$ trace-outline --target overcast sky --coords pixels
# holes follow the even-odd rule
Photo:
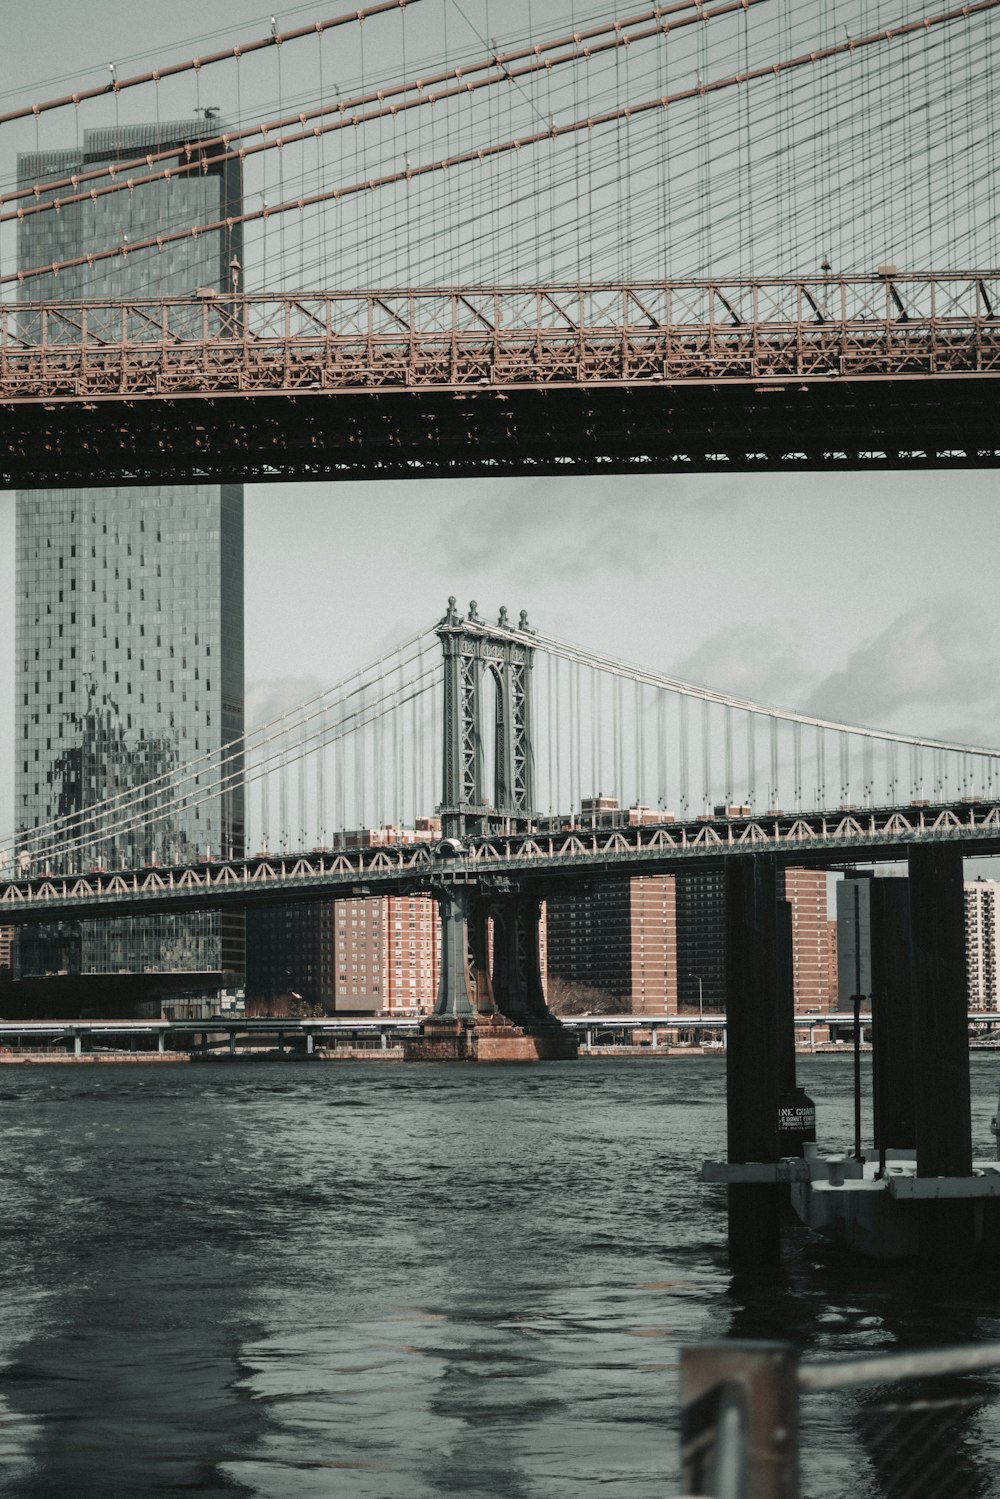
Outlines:
[[[450,592],[464,605],[475,597],[484,613],[525,608],[539,628],[714,687],[847,720],[981,743],[1000,744],[996,575],[1000,522],[1000,478],[991,472],[907,474],[558,479],[258,486],[247,489],[247,675],[251,699],[301,695],[442,614]],[[34,7],[18,6],[17,32],[7,29],[0,64],[0,93],[17,90],[93,65],[89,78],[100,79],[113,35],[116,55],[171,59],[187,55],[181,39],[205,33],[203,0],[172,0],[170,5],[44,0]],[[0,493],[0,698],[6,730],[0,736],[0,824],[10,825],[14,630],[14,496]],[[266,16],[243,0],[229,0],[230,31],[216,46],[267,31]],[[284,8],[280,25],[337,12],[335,2]],[[4,177],[12,170],[9,150],[0,164]]]

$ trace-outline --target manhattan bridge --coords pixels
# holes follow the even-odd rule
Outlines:
[[[177,63],[156,66],[7,112],[0,126],[42,132],[50,113],[129,105],[133,95],[200,109],[206,126],[181,152],[150,152],[0,194],[0,371],[0,482],[24,486],[307,479],[991,466],[1000,458],[1000,246],[995,201],[995,0],[952,7],[683,0],[625,15],[606,3],[558,10],[558,26],[471,40],[440,32],[429,0],[392,0]],[[562,882],[731,866],[733,892],[758,867],[907,859],[918,882],[960,875],[962,852],[1000,852],[1000,750],[833,721],[732,696],[544,634],[535,611],[486,613],[451,599],[443,616],[285,715],[134,785],[107,780],[102,799],[47,823],[0,832],[0,919],[20,923],[405,891],[431,892],[443,909],[442,1015],[538,1016],[537,935],[540,901]],[[237,162],[244,178],[241,210],[26,266],[9,257],[4,230]],[[225,267],[224,291],[158,295],[158,265],[179,245],[202,243]],[[94,269],[140,264],[148,295],[66,295]],[[221,835],[213,848],[191,838],[189,813],[211,805]],[[288,61],[298,48],[314,73],[293,95]],[[438,842],[404,836],[434,814],[442,820]],[[213,77],[235,123],[214,128]]]

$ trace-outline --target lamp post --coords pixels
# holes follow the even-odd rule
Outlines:
[[[689,977],[695,978],[698,984],[698,992],[699,1017],[702,1021],[704,1017],[703,990],[703,981],[701,975],[694,973],[690,973]]]

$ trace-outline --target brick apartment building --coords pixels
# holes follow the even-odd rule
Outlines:
[[[966,882],[964,889],[969,1007],[973,1009],[1000,1010],[1000,989],[997,984],[1000,964],[1000,882],[983,879]]]
[[[836,970],[836,924],[828,918],[828,877],[825,870],[788,869],[785,874],[785,896],[791,907],[794,999],[796,1012],[827,1010],[835,1005],[837,993]]]
[[[604,879],[553,895],[548,902],[548,976],[566,988],[591,989],[634,1013],[718,1012],[726,1006],[725,877],[721,871],[694,871],[681,874]],[[823,871],[793,869],[786,872],[785,896],[791,906],[795,1009],[800,1012],[829,1009],[836,1001],[836,925],[827,915],[827,874]],[[579,821],[582,826],[611,826],[624,819],[633,825],[660,822],[663,812],[635,806],[624,814],[612,798],[584,800]]]
[[[439,922],[436,903],[430,895],[407,896],[358,896],[343,900],[283,905],[249,913],[247,923],[247,998],[267,1001],[291,993],[329,1010],[413,1013],[432,1008],[436,994],[439,959]],[[381,846],[429,841],[441,836],[438,819],[418,819],[413,830],[390,826],[344,834],[344,847]]]

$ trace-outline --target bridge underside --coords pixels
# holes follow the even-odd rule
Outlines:
[[[859,379],[825,378],[482,388],[166,396],[150,395],[0,402],[0,485],[23,488],[200,482],[344,480],[614,473],[807,471],[996,466],[1000,461],[1000,406],[996,376],[970,374]]]

